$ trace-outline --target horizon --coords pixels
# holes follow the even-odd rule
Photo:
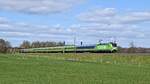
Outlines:
[[[96,44],[99,40],[103,40],[103,42],[107,42],[116,40],[119,46],[128,47],[129,43],[134,42],[136,47],[143,47],[150,48],[150,41],[149,37],[150,35],[149,30],[150,24],[150,4],[149,6],[150,1],[146,0],[121,0],[117,1],[111,0],[77,0],[79,1],[73,0],[42,0],[44,1],[36,0],[38,1],[32,0],[4,0],[6,1],[0,0],[0,37],[1,38],[11,42],[12,46],[18,46],[25,40],[32,41],[30,42],[37,41],[57,41],[55,42],[62,41],[60,42],[66,41],[66,43],[74,43],[74,37],[76,37],[77,44],[82,41],[88,44]]]

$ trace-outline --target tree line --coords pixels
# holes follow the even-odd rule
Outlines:
[[[36,41],[32,42],[28,41],[23,41],[23,42],[20,46],[20,48],[35,48],[46,47],[50,47],[63,46],[65,45],[65,42],[60,42],[46,41],[47,42],[41,41]]]
[[[42,41],[36,41],[32,42],[28,41],[23,41],[20,45],[19,47],[12,47],[9,41],[3,40],[5,39],[0,39],[0,53],[7,53],[20,51],[18,50],[21,49],[34,48],[49,47],[64,46],[65,44],[65,42],[61,42],[47,41],[46,42]]]

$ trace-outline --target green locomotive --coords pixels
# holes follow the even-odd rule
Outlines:
[[[26,53],[64,53],[71,52],[69,53],[74,52],[81,52],[79,53],[86,52],[95,52],[93,53],[106,52],[113,53],[118,51],[117,44],[115,43],[109,42],[111,43],[99,43],[95,45],[89,46],[77,46],[71,45],[65,46],[53,47],[39,48],[35,48],[25,49],[21,49],[21,51],[19,52]]]

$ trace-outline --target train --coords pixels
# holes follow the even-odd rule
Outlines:
[[[37,48],[22,49],[19,51],[22,53],[71,53],[75,52],[80,53],[88,52],[95,53],[102,53],[100,52],[105,53],[114,53],[118,51],[117,43],[110,42],[108,43],[100,43],[93,45],[85,46],[81,46],[69,45],[63,46],[51,47]]]

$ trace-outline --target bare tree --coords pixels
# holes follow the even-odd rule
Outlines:
[[[0,39],[0,53],[7,53],[8,49],[12,46],[11,45],[9,42],[2,39]]]
[[[136,52],[136,48],[134,42],[132,42],[131,41],[130,46],[128,50],[129,53],[135,53]]]
[[[30,42],[28,41],[23,41],[23,42],[20,46],[20,48],[30,48],[31,46]]]
[[[34,41],[36,42],[32,42],[31,45],[32,48],[39,48],[40,46],[40,42],[38,41]]]

